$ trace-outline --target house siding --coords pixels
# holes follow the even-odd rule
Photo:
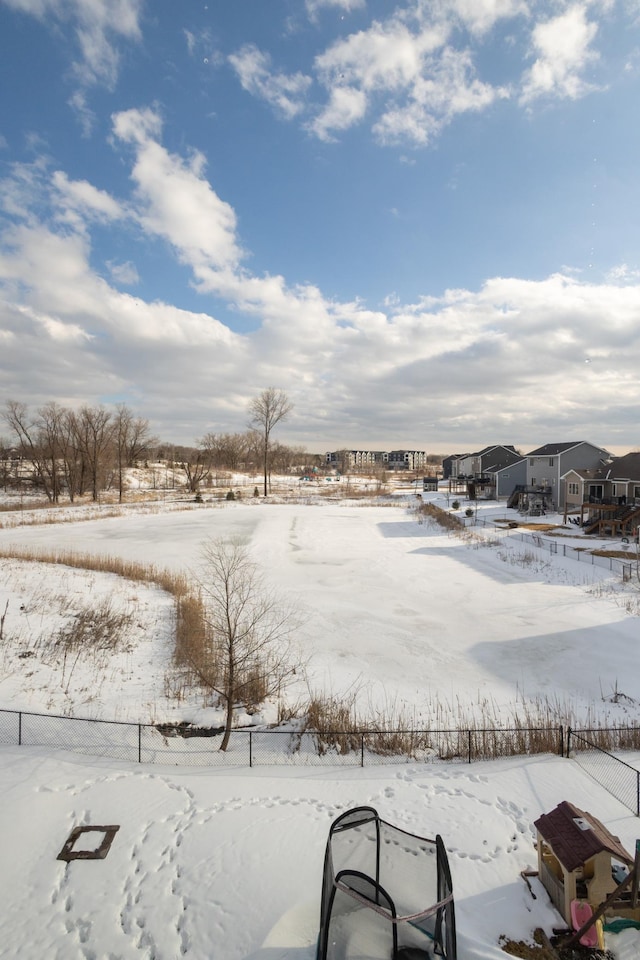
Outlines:
[[[560,481],[561,477],[572,469],[594,469],[600,465],[603,459],[607,459],[609,455],[607,451],[587,442],[581,442],[561,452],[555,453],[550,451],[543,454],[528,454],[527,459],[527,484],[542,487],[549,487],[551,491],[549,498],[554,508],[561,511],[564,507],[566,485]]]

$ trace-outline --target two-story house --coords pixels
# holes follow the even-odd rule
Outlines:
[[[561,443],[549,443],[526,454],[527,466],[526,486],[528,490],[538,495],[544,504],[544,508],[559,511],[564,509],[565,501],[565,483],[560,480],[572,469],[583,470],[598,470],[611,460],[611,455],[607,450],[585,441]]]
[[[593,469],[572,468],[561,477],[565,487],[565,515],[580,515],[580,523],[600,535],[635,535],[640,525],[640,452],[633,452]]]

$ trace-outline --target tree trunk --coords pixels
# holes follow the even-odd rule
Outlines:
[[[220,747],[220,751],[226,751],[229,743],[232,728],[233,712],[233,704],[231,700],[227,700],[224,735]]]

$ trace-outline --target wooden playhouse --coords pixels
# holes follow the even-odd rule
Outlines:
[[[586,900],[594,911],[611,896],[624,878],[633,870],[634,860],[621,843],[597,818],[564,800],[554,810],[535,821],[537,833],[538,875],[554,904],[567,923],[571,926],[571,901]],[[632,906],[632,898],[628,888],[611,906],[609,912],[640,921],[640,909]]]

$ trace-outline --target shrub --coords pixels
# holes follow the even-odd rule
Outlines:
[[[454,500],[451,505],[452,509],[455,510],[459,510],[461,505],[459,500]]]
[[[235,494],[233,490],[229,490],[227,494],[225,499],[228,501],[234,501],[236,498]]]

